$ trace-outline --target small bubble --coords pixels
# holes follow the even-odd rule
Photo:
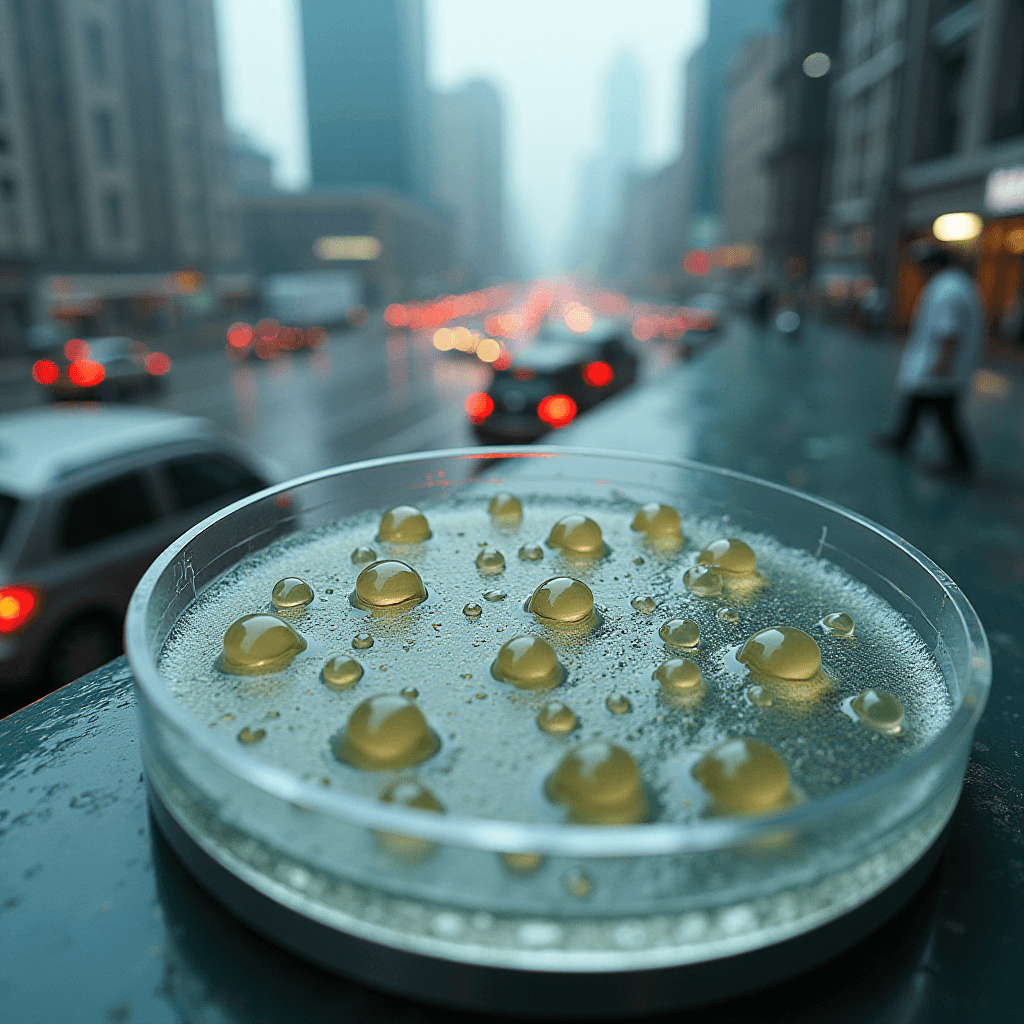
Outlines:
[[[517,875],[523,876],[535,873],[543,863],[544,858],[541,854],[527,853],[501,853],[501,858],[508,870]]]
[[[544,732],[551,735],[565,735],[572,731],[577,725],[577,718],[574,712],[568,706],[558,701],[551,701],[544,706],[536,717],[537,726]]]
[[[756,556],[752,549],[743,541],[733,538],[716,540],[702,550],[697,559],[698,565],[713,566],[724,572],[740,575],[749,575],[756,571]]]
[[[563,877],[563,883],[566,890],[569,894],[577,898],[584,899],[589,897],[593,890],[593,881],[582,869],[570,869]]]
[[[524,561],[537,561],[542,559],[544,554],[543,547],[538,543],[529,543],[523,545],[518,552],[518,557]]]
[[[388,559],[370,563],[358,575],[352,601],[356,606],[376,611],[401,611],[421,603],[426,599],[427,593],[419,574],[409,565],[399,560]]]
[[[547,543],[553,547],[559,548],[571,554],[595,557],[606,553],[600,526],[590,517],[580,514],[570,514],[557,521],[550,532]]]
[[[238,740],[242,743],[247,745],[256,743],[264,739],[266,735],[266,731],[261,728],[254,730],[247,726],[242,729],[238,735]]]
[[[491,668],[491,674],[497,679],[523,689],[540,689],[553,687],[562,681],[564,670],[551,646],[543,639],[527,635],[521,635],[511,638],[503,643]]]
[[[466,618],[471,619],[479,618],[482,612],[481,606],[474,602],[464,605],[463,612]]]
[[[752,685],[745,690],[745,695],[748,701],[753,705],[759,707],[767,707],[772,706],[773,700],[770,692],[760,685]]]
[[[607,697],[605,703],[607,708],[612,714],[619,715],[625,714],[631,711],[632,707],[631,703],[627,697],[620,693],[613,693]]]
[[[391,509],[383,515],[379,528],[379,539],[386,542],[400,544],[420,543],[432,537],[429,525],[424,515],[416,507],[402,505]]]
[[[337,690],[345,690],[355,685],[362,677],[364,673],[362,665],[354,659],[346,656],[339,655],[328,660],[321,671],[322,682],[330,688]]]
[[[522,517],[523,511],[522,504],[519,498],[507,493],[500,493],[491,498],[488,507],[488,511],[492,517],[499,519],[518,519]]]
[[[632,607],[636,610],[648,614],[653,613],[657,606],[655,601],[650,595],[643,595],[632,598],[631,603]]]
[[[363,564],[375,561],[377,557],[375,550],[367,546],[358,546],[351,552],[351,562],[355,564]],[[333,591],[328,591],[328,593],[333,593]]]
[[[723,580],[720,570],[711,566],[697,565],[686,570],[683,577],[684,583],[690,591],[700,596],[706,597],[715,596],[721,593],[723,586]]]
[[[368,632],[359,632],[353,637],[352,644],[353,648],[362,650],[372,647],[374,642],[373,638]]]
[[[506,563],[504,556],[501,551],[489,548],[485,548],[478,553],[476,560],[477,569],[483,574],[488,575],[496,575],[504,572]]]
[[[419,690],[411,686],[406,686],[400,691],[401,695],[411,700],[415,700],[419,695]]]
[[[294,616],[301,615],[307,608],[314,598],[314,594],[310,586],[302,578],[288,577],[277,582],[272,589],[271,602],[275,611],[283,615]]]
[[[825,616],[821,621],[821,625],[834,635],[839,636],[847,637],[852,635],[855,627],[854,619],[848,614],[844,612],[834,612]]]
[[[734,624],[738,623],[739,619],[738,613],[735,609],[724,607],[718,610],[716,615],[719,620],[725,623]]]
[[[507,596],[506,592],[498,589],[489,589],[484,591],[482,596],[489,602],[499,602],[504,600]]]
[[[697,647],[700,637],[699,627],[693,620],[674,618],[664,622],[659,631],[659,635],[665,644],[676,649],[691,649]]]
[[[880,689],[866,689],[852,701],[851,707],[861,722],[876,731],[883,734],[894,735],[900,733],[904,717],[904,708],[896,696],[888,691]]]

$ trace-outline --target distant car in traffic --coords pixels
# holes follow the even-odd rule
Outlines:
[[[596,323],[588,332],[577,334],[555,325],[542,329],[534,343],[522,352],[507,368],[496,370],[487,392],[474,392],[466,401],[466,410],[478,438],[485,443],[530,442],[552,430],[567,426],[577,415],[636,382],[639,358],[626,341],[624,328],[613,321]]]
[[[253,456],[207,420],[147,409],[106,406],[91,403],[46,407],[0,416],[0,692],[40,683],[52,690],[120,654],[122,622],[131,592],[154,557],[187,529],[224,505],[269,485],[272,473]]]
[[[122,401],[141,395],[154,393],[160,389],[171,366],[171,360],[165,353],[152,351],[141,342],[127,337],[113,336],[84,339],[71,339],[49,356],[36,360],[32,367],[32,376],[36,383],[46,388],[48,396],[55,401],[102,400]]]

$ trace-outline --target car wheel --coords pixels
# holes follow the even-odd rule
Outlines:
[[[55,688],[66,684],[118,657],[122,652],[121,636],[108,621],[98,616],[88,616],[74,621],[60,632],[52,644],[47,666],[47,677],[50,684]]]

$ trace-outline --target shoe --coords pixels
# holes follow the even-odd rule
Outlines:
[[[889,434],[878,432],[873,432],[870,438],[871,444],[876,448],[891,454],[902,456],[906,454],[906,446],[897,442]]]

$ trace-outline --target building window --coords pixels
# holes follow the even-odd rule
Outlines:
[[[105,197],[105,206],[106,228],[108,237],[112,239],[120,239],[123,235],[123,207],[121,193],[114,191],[109,191]]]
[[[101,110],[94,113],[94,124],[97,150],[100,161],[108,165],[115,163],[116,153],[113,118],[111,111]]]
[[[1024,0],[1008,0],[1004,9],[1002,45],[992,116],[992,139],[996,141],[1024,134],[1024,60],[1020,57],[1024,49]]]
[[[108,65],[105,34],[102,26],[94,21],[86,25],[86,43],[90,70],[94,79],[98,81],[103,81],[107,78]]]

